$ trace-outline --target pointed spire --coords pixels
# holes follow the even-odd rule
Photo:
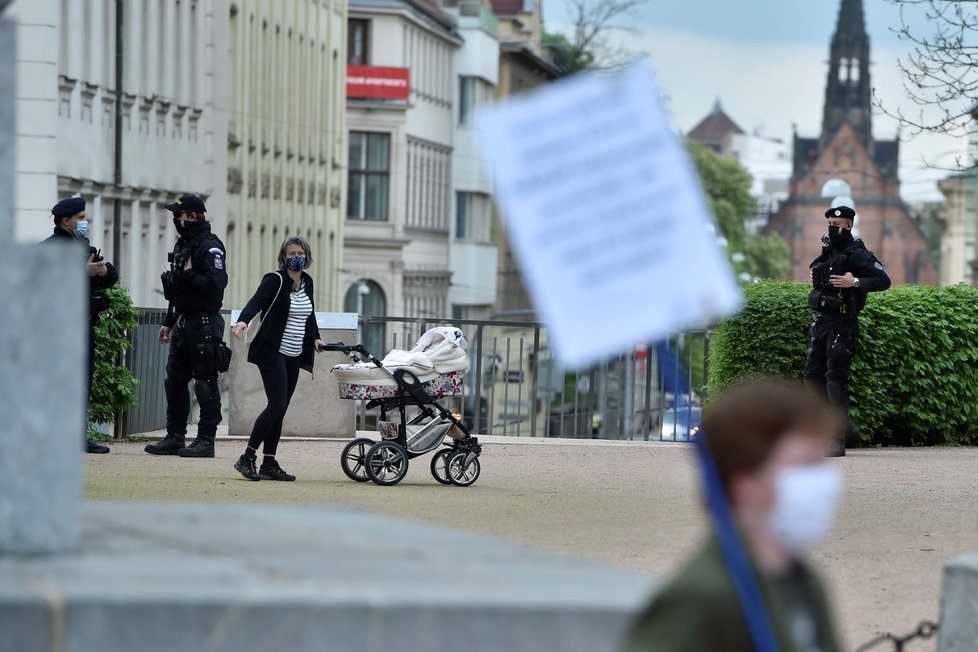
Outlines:
[[[842,0],[839,13],[836,31],[836,36],[842,35],[855,36],[865,36],[866,34],[864,13],[862,0]]]
[[[723,113],[723,110],[720,97],[718,96],[716,99],[711,112],[713,114],[718,114]]]

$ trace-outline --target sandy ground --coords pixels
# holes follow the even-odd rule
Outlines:
[[[406,479],[394,488],[349,482],[338,466],[343,441],[289,441],[281,443],[278,458],[284,468],[299,477],[297,483],[247,482],[230,467],[245,446],[242,441],[220,440],[216,459],[198,460],[146,455],[141,444],[113,444],[110,455],[86,455],[86,494],[90,499],[286,503],[339,505],[433,523],[559,551],[661,577],[668,576],[695,547],[705,528],[690,449],[682,444],[602,443],[535,441],[527,443],[489,443],[484,446],[482,476],[469,488],[439,486],[429,475],[430,455],[414,459]],[[893,449],[852,451],[841,461],[847,480],[847,491],[836,530],[812,557],[827,576],[848,650],[883,632],[907,634],[923,619],[938,619],[942,562],[978,546],[978,449]],[[907,651],[936,649],[934,639],[906,646]]]

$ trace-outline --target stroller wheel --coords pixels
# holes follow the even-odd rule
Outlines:
[[[460,486],[470,486],[478,479],[481,469],[477,453],[462,451],[458,451],[448,456],[446,468],[449,479],[453,484]]]
[[[344,448],[341,457],[341,466],[345,474],[352,480],[359,482],[365,482],[370,479],[366,470],[366,457],[367,451],[377,442],[368,438],[356,438],[347,444]]]
[[[447,461],[449,456],[453,453],[453,449],[449,448],[443,448],[435,453],[432,457],[430,467],[431,473],[435,480],[442,484],[448,485],[452,483],[448,475],[447,468]]]
[[[394,441],[383,441],[371,446],[366,455],[366,470],[369,478],[377,484],[387,486],[394,485],[404,478],[408,469],[408,456],[404,447]]]

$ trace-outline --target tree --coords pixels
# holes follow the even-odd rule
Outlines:
[[[894,30],[900,38],[912,45],[912,52],[898,62],[905,79],[904,87],[910,98],[920,109],[914,116],[900,108],[890,109],[877,97],[876,104],[886,114],[897,119],[915,135],[923,131],[949,134],[958,137],[978,133],[978,17],[978,0],[888,0],[900,7],[900,26]],[[918,17],[922,14],[926,19],[926,27],[918,27],[923,21],[917,22],[911,27],[911,17]]]
[[[129,295],[122,286],[117,285],[104,291],[109,300],[109,308],[101,313],[95,329],[95,371],[88,411],[88,436],[97,436],[96,424],[114,422],[122,411],[137,404],[136,386],[137,382],[129,368],[118,363],[121,354],[131,346],[129,335],[136,326],[138,314]]]
[[[755,236],[747,233],[745,222],[756,211],[757,201],[749,192],[752,177],[736,160],[721,157],[703,145],[689,141],[687,145],[720,231],[727,242],[727,250],[736,271],[754,278],[784,279],[788,274],[790,259],[790,249],[777,234],[765,236]]]
[[[568,4],[572,21],[570,35],[544,33],[543,42],[551,51],[555,64],[568,74],[590,69],[609,70],[620,68],[631,58],[631,53],[620,46],[612,44],[609,39],[609,34],[616,31],[630,31],[628,27],[616,24],[617,20],[627,17],[647,0],[570,0]]]

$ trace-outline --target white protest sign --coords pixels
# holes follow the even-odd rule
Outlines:
[[[497,200],[535,307],[548,326],[558,358],[568,366],[581,367],[634,346],[638,342],[658,339],[676,330],[714,320],[738,309],[743,296],[709,226],[713,221],[687,153],[668,123],[649,63],[639,62],[617,75],[588,75],[552,84],[539,91],[484,110],[476,118],[480,144],[494,174]]]

